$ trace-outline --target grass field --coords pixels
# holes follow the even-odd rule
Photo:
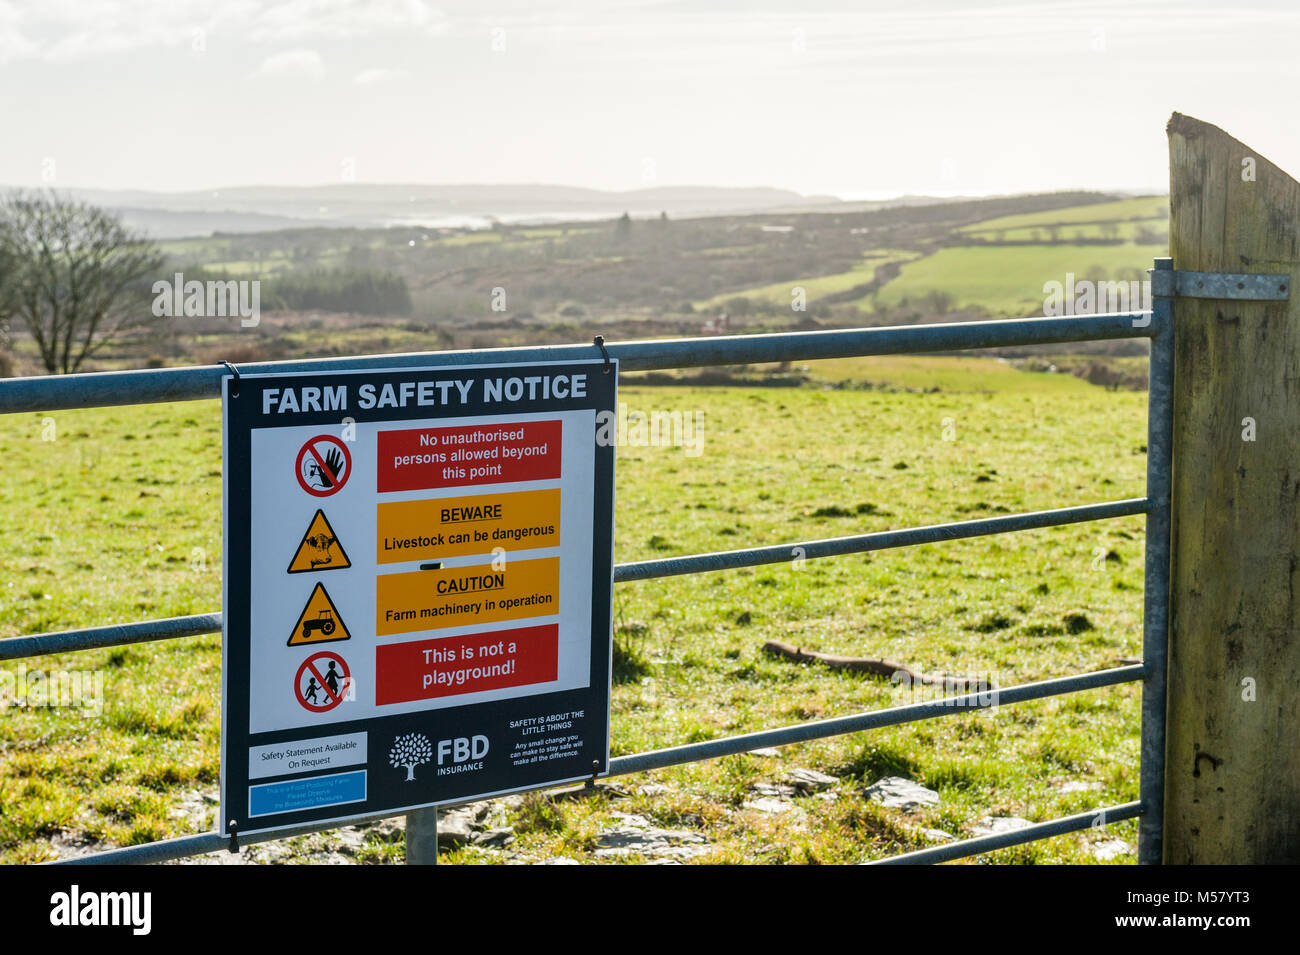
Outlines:
[[[1167,196],[1148,196],[1103,203],[1078,206],[1064,209],[1007,216],[981,221],[957,231],[981,232],[1030,227],[1071,224],[1134,221],[1147,221],[1158,222],[1162,227],[1167,224],[1169,201]]]
[[[1035,395],[1073,392],[1076,386],[1062,377],[1012,373],[1006,361],[995,358],[975,357],[957,359],[947,356],[874,356],[865,358],[833,359],[802,364],[816,384],[870,384],[886,389],[899,389],[923,391],[934,389],[944,392],[997,394],[1004,395]]]
[[[1001,686],[1106,667],[1140,651],[1142,521],[1126,519],[841,558],[620,585],[615,589],[616,667],[612,737],[615,755],[904,703],[911,699],[886,681],[772,659],[760,650],[773,637],[824,651],[889,657],[919,669],[991,676]],[[937,383],[939,392],[869,390],[624,388],[619,396],[634,408],[704,412],[704,454],[688,458],[680,448],[621,448],[618,452],[616,558],[623,561],[824,537],[1137,496],[1143,488],[1145,395],[1104,391],[1067,376],[1026,373],[986,359],[929,358],[840,361],[813,370],[821,379]],[[464,864],[593,857],[601,834],[625,812],[706,838],[702,862],[854,862],[929,844],[927,827],[962,836],[982,817],[1016,815],[1035,821],[1137,798],[1138,688],[1123,686],[784,748],[777,755],[733,757],[619,780],[624,793],[571,801],[517,800],[502,810],[515,838],[507,849],[466,846],[444,857]],[[220,411],[213,401],[186,404],[11,416],[1,421],[6,462],[0,511],[0,636],[213,610],[220,606]],[[7,705],[0,726],[0,861],[31,863],[89,844],[126,844],[199,830],[212,824],[219,767],[220,637],[212,636],[24,661],[26,668],[102,670],[103,712]],[[993,854],[1000,862],[1092,862],[1089,846],[1104,838],[1135,841],[1131,822]],[[940,805],[911,813],[883,809],[860,796],[863,786],[889,775],[907,776],[940,792]],[[811,767],[838,778],[829,794],[756,802],[753,783],[778,783],[790,767]],[[400,862],[403,848],[377,827],[364,830],[352,862]],[[336,838],[327,834],[288,842],[284,859],[304,859]]]
[[[961,232],[962,236],[982,239],[987,241],[1045,243],[1054,238],[1066,243],[1080,241],[1104,239],[1131,242],[1137,241],[1148,234],[1165,234],[1165,218],[1152,220],[1099,222],[1056,226],[1023,226],[1006,229],[974,230]]]
[[[728,300],[741,296],[757,302],[765,302],[788,307],[792,304],[793,289],[798,286],[804,289],[807,304],[814,304],[824,296],[839,293],[873,281],[878,268],[891,262],[904,263],[920,257],[918,252],[880,249],[866,253],[861,263],[850,271],[769,284],[735,293],[727,293],[694,303],[695,310],[707,312],[725,307]]]
[[[1096,274],[1118,279],[1136,270],[1150,269],[1153,258],[1166,253],[1163,245],[1042,245],[1020,246],[972,246],[947,248],[903,266],[900,276],[882,287],[869,301],[896,307],[905,299],[917,301],[935,292],[948,295],[955,306],[979,306],[995,317],[1042,314],[1045,295],[1042,288],[1047,281],[1064,282],[1068,271],[1079,277]]]
[[[711,311],[726,307],[728,300],[741,296],[756,302],[790,306],[793,287],[804,287],[809,305],[829,295],[842,293],[873,280],[877,266],[892,262],[902,263],[901,275],[855,303],[860,312],[895,307],[906,301],[914,304],[943,296],[954,308],[978,308],[995,317],[1041,314],[1044,295],[1041,287],[1049,280],[1064,282],[1066,272],[1110,279],[1128,278],[1134,270],[1146,270],[1155,256],[1165,254],[1165,245],[1152,239],[1164,232],[1168,214],[1168,197],[1154,196],[990,219],[954,230],[950,238],[958,242],[979,240],[1031,243],[1023,246],[948,246],[931,252],[883,249],[866,252],[862,262],[849,271],[768,284],[722,294],[693,303],[696,311]],[[1120,240],[1114,245],[1083,244],[1096,239]]]

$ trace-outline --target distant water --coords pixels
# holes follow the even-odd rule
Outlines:
[[[386,217],[382,220],[385,227],[443,228],[481,230],[490,229],[496,222],[505,225],[538,225],[562,222],[610,221],[622,214],[607,211],[591,212],[544,212],[504,213],[492,216],[480,214],[433,215],[423,216],[418,215]]]

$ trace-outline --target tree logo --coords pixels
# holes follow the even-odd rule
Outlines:
[[[427,737],[419,733],[411,733],[396,737],[389,754],[390,764],[395,768],[404,768],[408,771],[404,781],[414,781],[414,767],[427,763],[432,756],[432,747]]]

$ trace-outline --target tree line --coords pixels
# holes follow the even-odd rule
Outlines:
[[[320,310],[386,316],[404,316],[410,314],[412,306],[411,296],[405,278],[394,273],[363,269],[318,270],[282,273],[262,282],[262,307],[283,310]]]

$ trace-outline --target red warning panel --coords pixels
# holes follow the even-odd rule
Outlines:
[[[381,705],[431,699],[494,689],[550,682],[556,680],[558,651],[558,624],[538,626],[381,646],[376,648],[376,702]]]
[[[378,435],[378,492],[387,492],[558,479],[561,473],[562,422],[557,419],[504,424],[380,431]]]

